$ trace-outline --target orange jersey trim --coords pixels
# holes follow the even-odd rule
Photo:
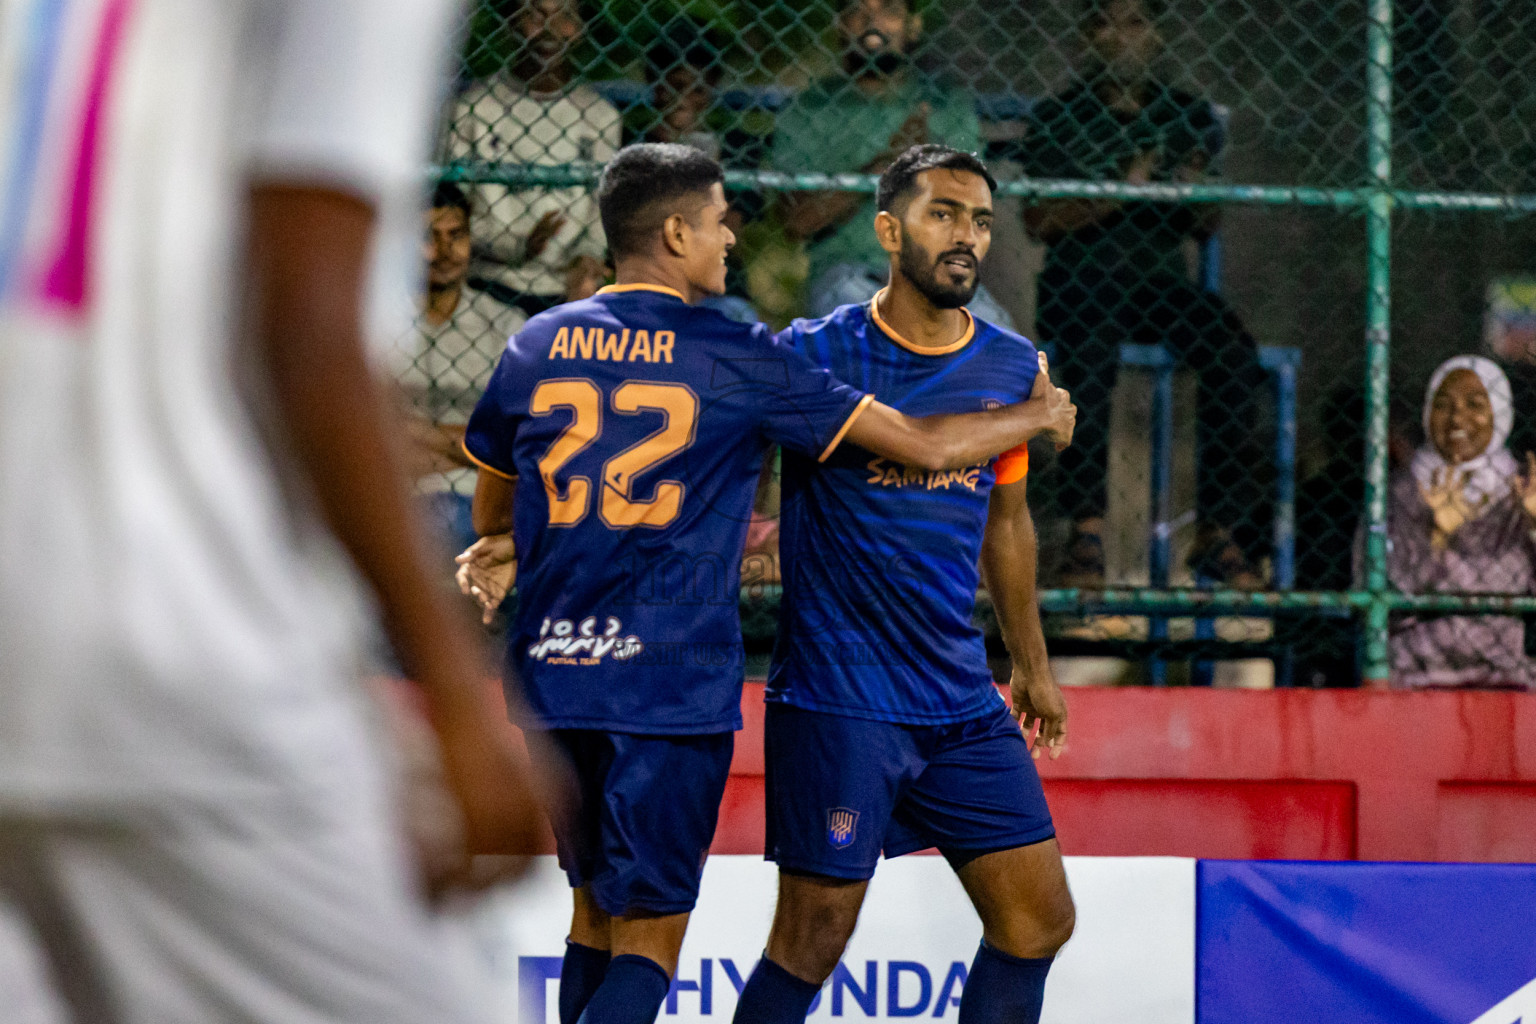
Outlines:
[[[994,467],[996,485],[1005,485],[1017,482],[1027,476],[1029,468],[1029,453],[1026,445],[1021,445],[1000,455],[997,460]]]
[[[597,290],[596,294],[620,293],[636,291],[650,291],[673,296],[686,303],[686,298],[680,293],[670,287],[647,283],[633,283],[608,285]]]
[[[472,453],[462,439],[459,446],[467,458],[480,468],[497,476],[509,481],[515,481],[517,477],[486,463]]]
[[[839,445],[855,422],[875,400],[875,396],[867,393],[858,403],[836,434],[818,458],[818,462],[825,462]]]
[[[870,315],[874,323],[895,342],[902,347],[917,354],[928,356],[939,356],[953,353],[965,347],[975,337],[975,321],[968,309],[961,308],[967,319],[967,327],[958,340],[946,346],[935,348],[918,346],[906,339],[888,325],[879,313],[879,301],[886,294],[887,288],[882,288],[873,298],[870,303]]]

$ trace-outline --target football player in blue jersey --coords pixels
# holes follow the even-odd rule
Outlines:
[[[963,989],[960,1024],[1038,1022],[1045,979],[1054,955],[1073,931],[1074,908],[1031,749],[1059,754],[1066,734],[1066,706],[1050,670],[1035,597],[1036,539],[1026,501],[1027,451],[940,472],[846,444],[820,463],[785,450],[780,528],[786,585],[768,690],[765,735],[768,855],[780,868],[779,898],[767,950],[741,994],[735,1024],[799,1024],[851,938],[876,860],[936,846],[955,869],[983,923],[983,938]],[[994,180],[975,155],[927,144],[907,150],[881,176],[874,230],[890,258],[890,283],[867,304],[842,307],[823,320],[795,322],[782,340],[837,377],[911,415],[950,414],[1008,404],[1051,387],[1032,343],[967,312],[990,241]],[[972,623],[980,566],[1012,661],[1012,714],[993,686],[980,631]]]
[[[723,290],[730,233],[720,165],[686,146],[646,144],[625,149],[610,162],[598,187],[598,204],[619,280],[590,299],[563,305],[531,319],[509,343],[465,430],[464,449],[482,468],[473,505],[477,533],[512,532],[518,559],[518,607],[509,630],[509,666],[521,679],[531,713],[575,767],[580,800],[573,818],[555,825],[560,860],[574,889],[574,912],[558,999],[562,1024],[651,1024],[667,991],[714,829],[739,722],[743,662],[737,602],[741,553],[762,458],[771,444],[825,462],[847,442],[897,463],[938,473],[965,471],[1043,431],[1069,435],[1075,413],[1061,392],[1028,399],[1027,385],[1005,407],[913,418],[840,381],[758,325],[743,325],[691,302]]]

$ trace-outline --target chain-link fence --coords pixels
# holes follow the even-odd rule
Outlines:
[[[427,305],[401,367],[428,490],[447,528],[465,536],[470,475],[452,443],[507,334],[530,314],[595,290],[610,272],[590,188],[603,161],[628,141],[682,141],[725,163],[739,239],[722,311],[775,324],[870,299],[887,267],[871,228],[875,176],[897,151],[921,140],[983,153],[1002,181],[994,237],[973,311],[1037,340],[1080,406],[1077,442],[1064,454],[1036,451],[1031,480],[1053,654],[1078,657],[1061,672],[1090,681],[1236,678],[1290,684],[1517,685],[1536,682],[1522,615],[1536,613],[1536,495],[1526,502],[1525,452],[1536,444],[1536,167],[1536,8],[1509,0],[1216,0],[698,0],[483,0],[469,18],[460,85],[444,119],[435,198]],[[756,567],[773,545],[770,494],[751,540]],[[1436,369],[1459,354],[1491,360]]]

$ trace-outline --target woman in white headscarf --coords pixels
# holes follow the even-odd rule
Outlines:
[[[1394,587],[1407,592],[1536,594],[1536,456],[1527,455],[1527,473],[1505,446],[1513,421],[1510,384],[1496,363],[1478,356],[1458,356],[1443,363],[1431,377],[1426,393],[1423,416],[1426,443],[1392,484],[1389,499],[1389,576]],[[1465,687],[1536,688],[1536,662],[1526,656],[1522,619],[1505,615],[1403,618],[1390,637],[1394,687]]]

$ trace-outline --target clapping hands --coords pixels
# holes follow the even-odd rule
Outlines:
[[[1512,486],[1512,491],[1529,518],[1536,522],[1536,453],[1527,452],[1524,472],[1516,474]]]
[[[1422,499],[1431,512],[1433,518],[1432,545],[1438,550],[1442,550],[1448,545],[1450,537],[1465,524],[1479,518],[1492,500],[1486,495],[1474,501],[1468,499],[1464,490],[1471,474],[1456,472],[1454,468],[1448,466],[1434,471],[1428,488],[1420,484],[1419,491]]]

